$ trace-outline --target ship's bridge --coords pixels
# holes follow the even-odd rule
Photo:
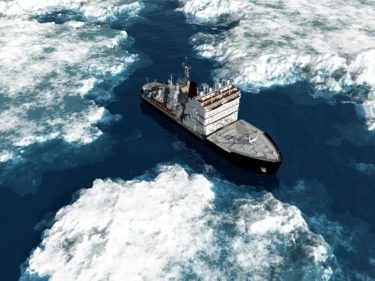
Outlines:
[[[206,95],[197,96],[196,98],[201,104],[205,109],[207,111],[213,110],[226,103],[236,99],[240,97],[240,92],[236,87],[232,85],[227,85],[229,86],[224,87]]]
[[[223,84],[217,82],[216,80],[214,89],[210,88],[205,84],[202,86],[203,90],[199,92],[199,94],[190,99],[186,104],[184,112],[186,116],[183,122],[186,125],[195,132],[200,135],[205,136],[209,135],[223,127],[228,125],[236,121],[238,117],[239,100],[241,95],[238,89],[228,81]]]

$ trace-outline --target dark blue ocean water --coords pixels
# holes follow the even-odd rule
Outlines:
[[[359,279],[358,271],[370,278],[375,278],[375,268],[371,261],[375,254],[375,236],[374,171],[361,171],[355,168],[355,163],[374,163],[375,135],[364,128],[363,121],[359,119],[352,104],[335,102],[311,97],[309,85],[301,83],[286,87],[266,89],[257,94],[243,92],[240,107],[240,117],[263,129],[275,140],[283,155],[283,164],[275,176],[258,175],[238,168],[226,162],[143,103],[138,96],[139,87],[146,82],[146,77],[163,81],[171,74],[176,76],[182,74],[181,63],[186,56],[193,67],[191,73],[192,81],[212,83],[212,73],[215,63],[198,57],[189,42],[189,37],[205,27],[188,25],[181,13],[175,12],[177,5],[173,2],[167,2],[147,8],[141,13],[141,18],[131,26],[126,26],[127,33],[135,39],[132,49],[143,56],[143,64],[128,79],[115,89],[116,101],[106,106],[111,113],[123,115],[122,121],[102,129],[112,142],[111,153],[98,162],[64,170],[46,172],[37,193],[21,197],[6,188],[0,189],[0,211],[1,227],[0,238],[1,280],[15,280],[19,277],[21,265],[41,240],[40,235],[45,226],[37,224],[52,218],[58,209],[71,202],[73,194],[81,188],[90,187],[94,179],[110,177],[114,178],[131,179],[162,163],[178,163],[188,166],[194,171],[200,173],[204,172],[204,162],[217,168],[211,176],[217,176],[238,184],[254,185],[272,192],[277,199],[295,205],[301,210],[306,221],[313,232],[321,234],[332,248],[338,263],[336,279]],[[185,144],[190,150],[172,149],[176,142]],[[117,22],[111,28],[122,29],[121,23]],[[53,16],[42,20],[47,21],[54,20]]]

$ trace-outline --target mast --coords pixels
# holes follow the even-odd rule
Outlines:
[[[188,85],[190,72],[191,67],[188,66],[187,61],[187,57],[185,57],[184,70],[185,68],[185,81],[186,85]]]

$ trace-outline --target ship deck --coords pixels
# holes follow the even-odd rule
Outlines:
[[[243,120],[239,120],[223,128],[208,136],[207,139],[229,153],[236,153],[248,157],[250,157],[262,160],[276,162],[281,161],[281,157],[276,147],[270,139],[260,130],[247,122]]]

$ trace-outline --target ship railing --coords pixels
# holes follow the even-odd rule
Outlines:
[[[222,106],[223,105],[233,101],[239,98],[239,94],[238,96],[231,97],[230,99],[226,99],[226,102],[224,103],[219,102],[219,101],[206,107],[205,106],[206,111],[211,111],[216,109]]]
[[[215,103],[224,99],[226,99],[231,96],[237,94],[239,95],[240,92],[236,89],[237,90],[233,90],[222,95],[218,96],[214,98],[212,98],[204,103],[203,102],[203,107],[207,107]]]
[[[198,100],[199,102],[204,103],[213,98],[226,93],[227,92],[232,90],[237,89],[236,87],[232,85],[232,86],[227,89],[223,90],[218,90],[211,94],[203,97],[200,100],[198,97]]]

